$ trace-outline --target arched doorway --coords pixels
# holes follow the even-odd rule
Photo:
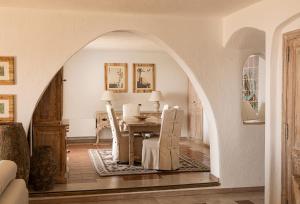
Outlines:
[[[209,111],[209,107],[207,110],[207,105],[204,105],[208,102],[207,101],[204,97],[204,100],[202,101],[204,109],[206,109],[206,113],[208,118],[209,127],[208,130],[208,134],[210,134],[210,142],[211,140],[215,146],[216,140],[215,136],[216,138],[215,132],[216,134],[216,129],[212,128],[216,125],[210,121],[214,121],[213,118],[210,117],[212,113]],[[88,84],[94,84],[92,83],[88,83],[78,80],[77,83],[83,82],[82,83],[85,85],[86,89],[81,92],[80,93],[79,89],[72,89],[77,91],[78,92],[78,96],[80,96],[80,99],[76,100],[78,101],[81,99],[85,99],[86,97],[82,94],[89,92],[86,90],[90,90],[92,89],[91,87],[87,87]],[[192,76],[191,77],[187,76],[185,77],[190,79],[190,83],[193,84],[195,89],[197,93],[194,94],[199,95],[199,85],[197,86],[198,83],[197,82],[195,86],[195,80],[191,72],[188,73]],[[211,157],[211,162],[214,166],[215,169],[216,167],[216,156],[214,153],[214,157]],[[94,98],[95,101],[97,97],[99,100],[95,106],[99,106],[99,102],[101,97],[97,95],[96,96],[92,94]],[[100,78],[101,73],[95,73],[91,75],[97,76],[97,74]],[[169,102],[174,105],[182,105],[180,104],[176,104],[176,100],[172,102]],[[83,71],[80,75],[80,77],[84,78],[84,74]],[[73,57],[77,56],[76,55],[80,54],[80,51],[78,51]],[[70,110],[69,112],[73,112],[76,110],[76,106],[75,109]],[[182,72],[183,67],[179,66],[181,68],[177,70],[179,70]],[[177,75],[178,77],[182,75],[182,73],[178,72],[179,74]],[[70,83],[70,80],[66,79],[66,83]],[[218,149],[214,149],[213,152],[218,152]],[[170,98],[174,97],[171,92],[170,97]],[[138,98],[132,98],[134,99],[129,99],[134,101]],[[98,80],[100,86],[104,82],[99,82]],[[76,102],[75,100],[71,100],[74,101],[72,102],[76,104]],[[162,76],[163,75],[158,75],[157,78]],[[162,81],[166,81],[167,77],[166,79],[160,80]],[[86,110],[90,107],[86,106]],[[134,33],[130,32],[128,33],[132,34]],[[102,38],[105,36],[104,34],[102,37]],[[174,52],[173,55],[176,55]],[[87,101],[90,101],[88,98]],[[67,67],[67,63],[65,67]],[[103,74],[102,72],[102,76],[103,78]],[[82,120],[80,123],[82,124]],[[219,172],[215,170],[217,169],[214,170],[217,172]],[[101,37],[99,38],[100,40],[101,38]],[[71,62],[74,63],[74,62],[75,61]],[[73,126],[76,127],[76,125]],[[122,57],[121,60],[122,62]]]

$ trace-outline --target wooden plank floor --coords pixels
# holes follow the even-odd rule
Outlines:
[[[56,196],[61,195],[97,194],[98,193],[127,192],[139,190],[172,189],[186,187],[184,188],[193,187],[203,187],[219,185],[217,178],[213,176],[208,172],[193,172],[171,173],[144,175],[134,175],[118,176],[100,177],[94,168],[88,154],[88,149],[92,148],[96,149],[100,148],[105,149],[111,148],[111,142],[103,142],[99,145],[89,144],[68,144],[68,167],[69,169],[68,184],[56,184],[53,190],[45,192],[37,192],[31,191],[30,193],[31,197],[50,195]],[[193,159],[203,163],[209,166],[209,148],[199,142],[185,139],[180,141],[180,151]]]
[[[111,148],[111,142],[103,142],[99,145],[89,144],[69,144],[67,148],[69,149],[68,157],[68,165],[69,171],[68,182],[69,184],[74,183],[86,183],[97,182],[101,179],[95,170],[90,160],[88,153],[88,149],[106,149]],[[180,145],[180,151],[186,155],[187,155],[193,159],[202,163],[208,166],[210,165],[209,154],[209,147],[196,140],[181,140]],[[125,180],[130,180],[132,179],[137,180],[151,179],[159,178],[159,174],[155,175],[145,175],[123,176],[120,177]]]
[[[53,190],[46,192],[31,192],[30,204],[79,204],[83,203],[90,204],[111,204],[116,203],[123,204],[153,204],[203,204],[264,204],[264,196],[263,189],[259,188],[249,189],[225,190],[218,187],[205,187],[197,188],[197,186],[191,186],[194,188],[169,188],[173,185],[184,186],[204,184],[218,184],[218,179],[212,176],[207,172],[193,172],[169,174],[159,174],[139,175],[100,177],[97,174],[90,160],[87,150],[91,148],[111,148],[111,143],[104,142],[96,146],[92,144],[76,144],[68,145],[68,156],[69,176],[68,183],[55,185]],[[180,151],[194,159],[200,161],[209,166],[209,148],[196,140],[180,140]],[[152,187],[147,189],[144,187]],[[133,189],[128,191],[125,189]],[[168,188],[161,188],[164,186]]]
[[[29,203],[32,204],[81,204],[85,203],[90,204],[112,204],[116,203],[123,204],[149,204],[147,203],[156,204],[223,204],[264,204],[264,194],[263,189],[226,190],[214,189],[188,189],[186,190],[174,190],[166,192],[157,191],[144,193],[140,192],[125,193],[111,194],[88,196],[78,196],[47,198],[31,198]]]

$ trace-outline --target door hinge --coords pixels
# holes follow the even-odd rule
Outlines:
[[[288,133],[288,125],[286,122],[284,125],[284,131],[286,142],[289,138]]]

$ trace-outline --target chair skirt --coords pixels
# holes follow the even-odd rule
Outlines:
[[[151,139],[146,139],[143,141],[142,156],[142,165],[144,169],[156,169],[158,170],[160,165],[159,164],[159,147],[158,138],[149,138]]]
[[[129,161],[129,136],[127,135],[121,135],[123,136],[119,137],[119,144],[117,140],[118,139],[113,138],[112,145],[112,153],[113,161],[116,162],[120,162],[124,163]]]
[[[159,139],[157,138],[150,138],[152,139],[148,139],[144,140],[143,144],[142,155],[142,164],[143,168],[147,169],[166,170],[175,170],[179,168],[180,167],[179,162],[179,148],[175,148],[169,149],[168,148],[160,149],[159,144]]]

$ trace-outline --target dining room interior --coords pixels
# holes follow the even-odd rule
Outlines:
[[[30,134],[33,156],[40,155],[42,151],[41,146],[51,146],[57,170],[54,176],[55,183],[52,189],[35,188],[32,184],[31,194],[33,197],[48,194],[74,194],[74,192],[119,190],[128,191],[138,188],[143,189],[153,189],[218,186],[220,181],[210,173],[210,134],[209,121],[205,110],[200,99],[187,75],[171,56],[166,53],[159,45],[146,38],[127,31],[115,31],[101,36],[81,49],[71,57],[54,77],[41,97],[33,115]],[[43,138],[46,133],[48,139]],[[59,140],[57,134],[62,135]]]

